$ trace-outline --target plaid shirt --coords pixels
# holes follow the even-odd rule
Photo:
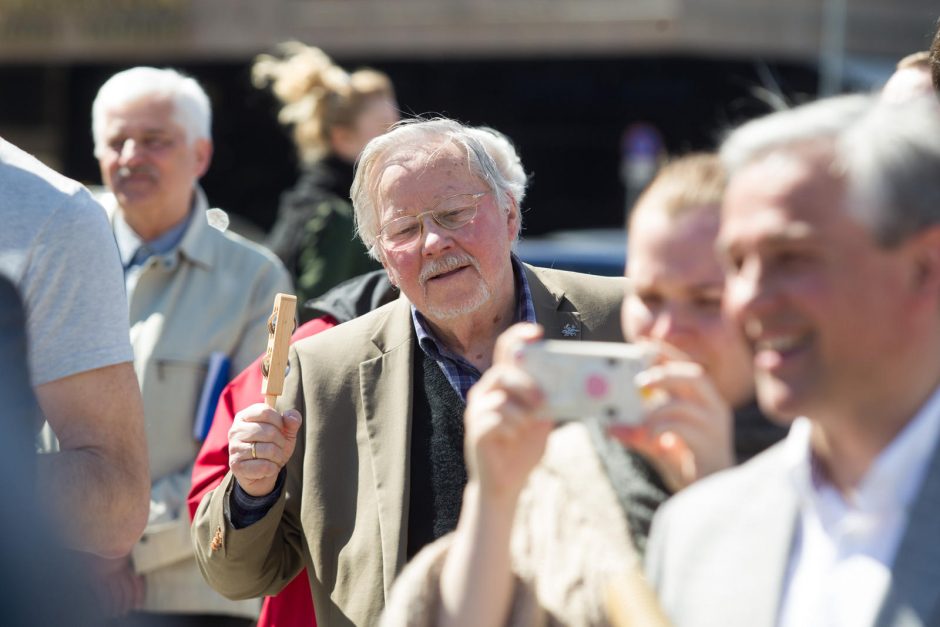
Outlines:
[[[480,379],[481,373],[474,365],[439,342],[434,336],[424,316],[412,306],[412,318],[420,347],[427,357],[435,361],[441,368],[450,384],[466,403],[469,388]],[[512,254],[512,263],[517,285],[517,308],[514,322],[536,322],[535,312],[530,290],[522,264],[516,256]]]

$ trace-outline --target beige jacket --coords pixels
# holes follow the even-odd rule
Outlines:
[[[510,614],[506,624],[515,627],[605,626],[610,624],[606,610],[606,597],[609,585],[639,567],[639,559],[630,539],[626,519],[584,426],[575,422],[552,432],[542,460],[532,473],[520,497],[514,521],[510,550],[515,583]],[[449,534],[423,549],[406,567],[395,583],[382,622],[383,627],[428,627],[436,625],[440,599],[440,577],[454,534]]]
[[[165,255],[152,257],[146,262],[129,297],[131,340],[135,355],[135,367],[143,396],[152,483],[150,522],[132,554],[136,570],[146,576],[145,611],[256,616],[261,605],[258,600],[231,602],[207,586],[193,558],[186,499],[191,483],[192,464],[201,446],[192,433],[199,396],[205,381],[210,353],[218,351],[230,357],[232,377],[263,353],[267,339],[266,326],[276,292],[291,292],[290,278],[279,260],[265,249],[231,233],[225,233],[207,224],[207,203],[201,191],[197,190],[195,213],[177,249]],[[108,211],[114,216],[113,198]]]
[[[278,406],[281,411],[294,406],[305,416],[305,426],[287,470],[286,492],[262,520],[244,529],[233,530],[225,513],[233,480],[230,473],[202,502],[194,520],[193,537],[200,566],[215,588],[236,599],[278,592],[302,567],[307,566],[319,626],[376,624],[394,579],[404,564],[407,541],[411,400],[415,342],[409,302],[405,297],[363,316],[292,345],[291,370]],[[548,338],[576,340],[621,340],[619,313],[625,280],[525,267],[537,316]]]

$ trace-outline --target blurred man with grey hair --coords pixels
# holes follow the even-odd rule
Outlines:
[[[404,297],[362,317],[292,345],[287,387],[276,411],[257,404],[240,411],[228,436],[232,470],[218,489],[204,497],[194,521],[193,534],[200,565],[214,587],[233,598],[275,593],[306,565],[319,626],[375,624],[396,574],[421,547],[455,528],[467,479],[463,453],[463,413],[469,388],[491,364],[496,336],[517,321],[538,321],[552,338],[614,340],[620,336],[618,312],[624,281],[528,267],[510,252],[519,231],[526,175],[512,145],[500,134],[443,120],[404,123],[368,143],[360,158],[352,190],[359,235]],[[307,419],[301,432],[301,411]]]
[[[730,173],[719,236],[719,252],[726,269],[725,310],[737,323],[752,349],[759,403],[767,413],[792,424],[786,440],[742,466],[696,484],[666,504],[654,522],[646,567],[667,612],[676,626],[940,625],[940,453],[940,214],[940,111],[933,95],[894,104],[871,96],[848,96],[813,103],[751,122],[729,136],[721,152]]]
[[[186,501],[193,463],[202,442],[195,426],[200,395],[216,383],[211,365],[229,363],[232,372],[241,372],[263,351],[267,340],[267,322],[276,293],[290,290],[289,276],[279,260],[266,250],[224,229],[225,213],[210,208],[198,181],[209,167],[212,154],[211,111],[207,95],[195,80],[170,69],[138,67],[117,73],[101,87],[93,105],[93,134],[102,177],[111,195],[104,198],[123,265],[129,305],[134,364],[143,398],[151,477],[150,513],[146,531],[129,556],[98,567],[113,615],[129,614],[116,625],[199,625],[232,626],[253,624],[261,604],[257,601],[232,602],[206,586],[193,558]]]

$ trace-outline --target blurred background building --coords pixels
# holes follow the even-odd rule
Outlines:
[[[901,55],[928,47],[939,13],[936,0],[499,0],[0,0],[0,134],[71,176],[92,185],[100,182],[92,152],[89,108],[99,86],[112,72],[137,64],[178,67],[204,83],[215,105],[215,158],[204,183],[212,202],[266,230],[273,220],[280,191],[291,185],[297,175],[294,151],[287,132],[276,123],[274,98],[251,87],[248,68],[253,57],[290,38],[321,47],[344,67],[373,66],[391,75],[404,113],[437,113],[504,131],[516,142],[528,170],[534,174],[528,199],[527,232],[534,235],[555,229],[622,225],[625,206],[662,155],[712,147],[727,127],[768,109],[835,92],[878,88]]]

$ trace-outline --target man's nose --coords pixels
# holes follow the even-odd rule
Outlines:
[[[422,235],[422,251],[425,255],[432,256],[443,250],[450,248],[453,242],[451,235],[452,232],[439,225],[429,214],[421,217]]]
[[[658,312],[651,328],[651,335],[654,339],[668,343],[673,343],[678,338],[684,335],[688,332],[688,326],[682,314],[678,312],[676,306],[665,306]]]
[[[120,159],[123,164],[129,164],[137,160],[141,157],[142,149],[141,145],[133,139],[126,139],[121,147],[120,154]]]

